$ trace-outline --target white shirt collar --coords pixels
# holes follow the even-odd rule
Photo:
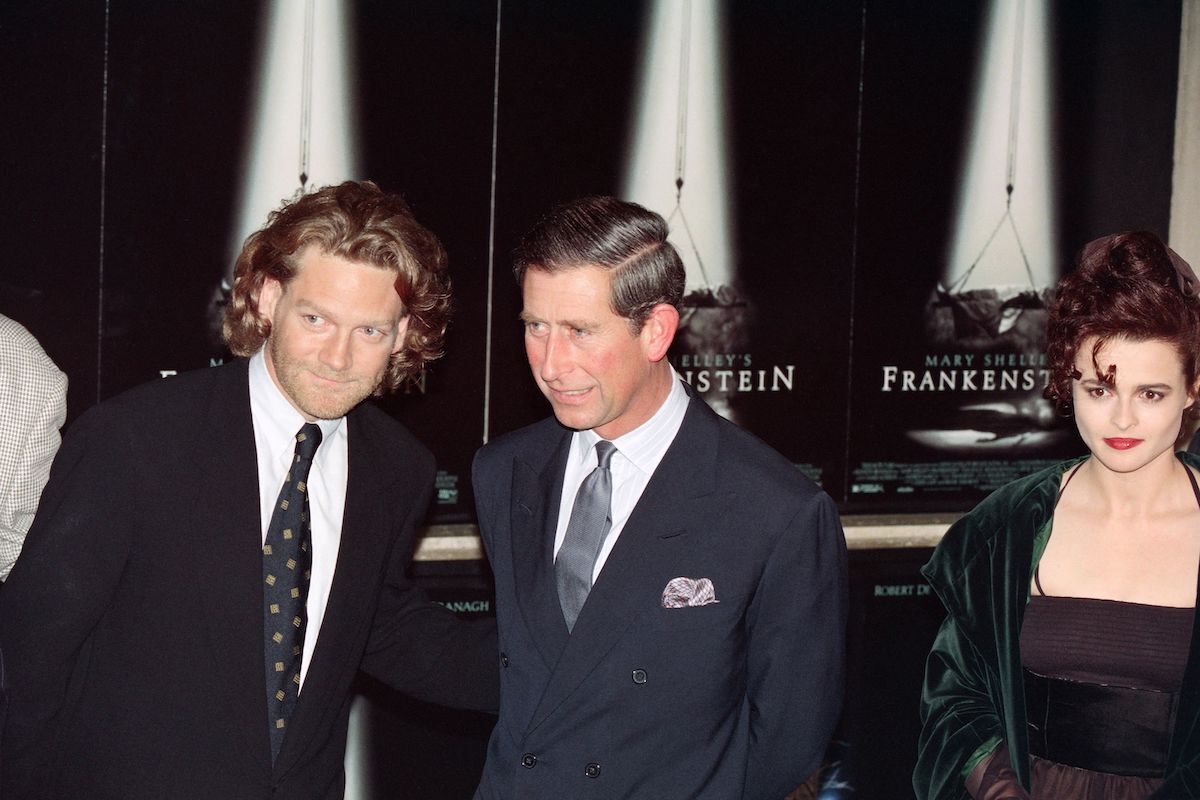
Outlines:
[[[648,476],[654,472],[677,432],[690,401],[680,377],[671,367],[671,389],[661,405],[649,419],[633,430],[612,440],[618,451],[629,463]],[[591,458],[595,444],[602,438],[591,429],[574,433],[571,457],[579,461]]]

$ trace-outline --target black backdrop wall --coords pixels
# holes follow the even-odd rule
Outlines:
[[[964,268],[949,257],[974,168],[1005,182],[1003,157],[973,161],[974,110],[983,102],[989,40],[1006,51],[1016,40],[988,26],[990,3],[761,2],[740,4],[696,1],[695,35],[716,29],[721,84],[701,80],[694,44],[688,102],[715,102],[724,130],[717,156],[702,150],[693,126],[683,207],[714,200],[687,194],[695,175],[715,171],[727,176],[718,224],[731,243],[724,277],[699,287],[737,292],[733,308],[701,309],[672,356],[675,366],[713,401],[817,478],[847,512],[963,511],[999,482],[1035,463],[1079,450],[1069,426],[1049,419],[1034,398],[1041,387],[1038,340],[1016,338],[1011,319],[990,322],[990,341],[938,326],[963,307],[959,295],[930,299]],[[234,217],[243,193],[267,7],[265,2],[156,3],[151,0],[10,0],[0,12],[1,126],[7,189],[0,198],[0,310],[27,324],[71,378],[70,415],[135,384],[227,358],[213,332],[211,295],[230,268]],[[516,318],[520,297],[508,274],[508,256],[521,232],[556,202],[589,193],[625,193],[639,128],[638,97],[654,52],[676,59],[680,34],[653,34],[650,2],[549,4],[519,0],[347,1],[351,106],[357,130],[359,174],[407,196],[419,217],[444,239],[452,260],[457,306],[447,357],[430,371],[422,389],[385,404],[435,448],[444,472],[437,522],[472,520],[469,460],[484,437],[536,420],[547,410],[527,374]],[[1050,243],[1047,263],[1032,265],[1052,283],[1084,241],[1104,233],[1138,227],[1165,233],[1169,207],[1180,6],[1176,2],[1028,3],[1022,82],[1002,81],[1000,104],[1018,114],[1017,145],[1048,137],[1043,157],[1015,175],[1017,213],[1036,183],[1048,201],[1054,224],[1017,233]],[[953,373],[953,355],[1005,353],[1009,377],[1023,385],[1032,366],[1035,391],[983,390],[984,374]],[[678,94],[672,90],[667,147],[650,158],[674,159]],[[1002,284],[1026,281],[1022,264],[1012,263]],[[995,120],[989,135],[1007,136],[1006,116]],[[675,238],[683,251],[692,245],[675,219]],[[987,281],[959,291],[1001,292]],[[724,332],[707,336],[706,319]]]
[[[996,485],[1043,462],[1081,451],[1072,428],[1041,405],[1039,321],[1046,289],[1088,239],[1120,229],[1147,228],[1166,235],[1170,200],[1180,3],[839,0],[693,1],[690,82],[672,75],[665,149],[650,156],[668,164],[687,151],[683,210],[716,205],[719,215],[692,217],[695,228],[721,227],[731,254],[717,279],[689,280],[713,302],[699,302],[671,360],[715,404],[815,477],[849,514],[966,510]],[[228,358],[212,331],[212,297],[231,265],[230,243],[244,183],[269,1],[7,0],[0,9],[0,145],[5,169],[0,204],[0,311],[26,324],[70,377],[69,416],[137,384]],[[349,105],[358,132],[358,175],[406,195],[419,218],[441,236],[450,254],[456,297],[447,353],[418,388],[383,403],[430,444],[442,470],[432,523],[471,523],[470,459],[485,438],[536,420],[547,412],[524,363],[508,257],[520,234],[554,203],[589,193],[627,194],[641,125],[639,98],[655,53],[677,65],[684,35],[654,33],[653,11],[683,7],[684,1],[346,0],[345,33],[353,69]],[[858,797],[902,796],[912,745],[916,678],[938,611],[912,587],[923,552],[857,555],[848,751],[894,754],[857,770]],[[1005,210],[1005,181],[1011,182],[1014,226],[1039,263],[1002,265],[1003,278],[952,286],[968,265],[953,261],[955,237],[981,224],[958,213],[970,202],[975,172],[991,177],[978,192]],[[715,102],[722,129],[714,155],[701,142],[712,129],[682,128],[681,85],[692,109]],[[464,585],[429,577],[453,598],[486,591],[486,571],[474,565]],[[1024,38],[989,24],[994,8],[1025,8]],[[703,78],[704,37],[712,34],[721,82]],[[708,172],[727,178],[719,198],[689,193]],[[1026,224],[1030,197],[1045,203],[1041,224]],[[989,103],[1006,111],[980,129],[978,111]],[[1001,90],[983,91],[996,51]],[[988,137],[1003,140],[998,155],[977,155]],[[457,796],[431,784],[424,797]]]

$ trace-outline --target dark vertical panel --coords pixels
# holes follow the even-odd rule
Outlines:
[[[101,214],[100,205],[105,14],[105,3],[44,0],[12,0],[0,5],[0,75],[4,75],[0,101],[0,150],[3,154],[5,190],[0,198],[0,311],[28,327],[69,378],[69,417],[73,418],[96,401]]]
[[[1054,5],[1054,45],[1057,67],[1056,152],[1060,159],[1059,194],[1064,215],[1063,234],[1064,257],[1075,254],[1091,238],[1124,230],[1149,229],[1166,238],[1169,223],[1181,12],[1180,3],[1108,0],[1104,2],[1062,2]]]
[[[849,2],[728,4],[734,174],[737,233],[735,256],[738,273],[754,311],[749,342],[752,391],[740,392],[731,399],[737,421],[810,472],[837,501],[843,498],[851,298],[858,91],[862,15],[860,5]],[[792,389],[775,380],[775,370],[794,367]],[[760,369],[768,373],[760,383]]]
[[[471,460],[483,437],[484,360],[492,148],[496,11],[495,0],[424,0],[400,3],[380,0],[356,4],[359,114],[363,124],[365,174],[387,190],[405,194],[418,219],[437,234],[447,250],[455,298],[445,357],[430,368],[421,387],[383,402],[386,408],[410,427],[434,452],[439,464],[438,492],[431,521],[442,523],[468,522],[475,516],[469,482]]]
[[[153,0],[128,0],[113,3],[110,28],[108,156],[102,394],[106,397],[156,378],[165,370],[184,371],[208,366],[227,356],[211,317],[213,293],[229,268],[229,230],[240,185],[240,168],[258,36],[258,3],[160,3]]]
[[[826,757],[834,774],[827,776],[828,798],[839,800],[912,797],[911,783],[920,734],[919,702],[927,655],[945,611],[918,570],[932,552],[922,547],[887,550],[857,550],[850,553],[849,619],[847,629],[847,678],[841,729]]]
[[[490,423],[492,437],[545,417],[550,410],[534,383],[526,363],[518,317],[521,308],[520,293],[511,277],[511,254],[521,235],[554,205],[582,196],[619,192],[643,19],[642,3],[610,3],[588,0],[563,4],[516,0],[504,3],[500,49],[499,129],[498,134],[492,394]]]

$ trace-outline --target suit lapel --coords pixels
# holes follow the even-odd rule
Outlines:
[[[207,611],[204,622],[214,685],[223,694],[232,718],[228,727],[242,737],[244,749],[264,771],[270,772],[270,748],[267,728],[262,639],[261,538],[260,509],[254,434],[250,411],[246,362],[240,361],[221,369],[200,427],[209,443],[196,449],[205,456],[196,485],[206,490],[198,493],[191,518],[206,546],[198,548],[197,575]]]
[[[707,527],[718,515],[727,498],[717,491],[716,479],[718,424],[712,411],[700,400],[693,398],[678,434],[645,489],[610,554],[582,610],[533,717],[530,730],[537,727],[560,706],[613,647],[631,624],[642,614],[656,607],[662,590],[654,578],[676,537]]]
[[[555,446],[549,449],[549,457],[544,461],[515,459],[513,470],[513,499],[510,507],[515,588],[518,603],[528,628],[548,669],[553,669],[569,636],[557,595],[553,569],[553,549],[566,460],[571,440],[571,432],[562,429]]]

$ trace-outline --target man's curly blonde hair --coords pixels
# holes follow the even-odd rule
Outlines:
[[[223,336],[231,351],[240,357],[254,354],[270,334],[271,323],[257,312],[260,294],[267,278],[275,279],[285,288],[296,275],[302,255],[311,246],[326,254],[396,272],[395,288],[401,300],[408,325],[403,348],[392,357],[379,391],[394,391],[406,381],[416,379],[427,363],[440,357],[449,314],[450,292],[445,251],[434,234],[417,222],[401,196],[384,193],[375,183],[349,181],[304,195],[270,214],[267,226],[248,237],[236,262],[233,286],[223,319]]]

